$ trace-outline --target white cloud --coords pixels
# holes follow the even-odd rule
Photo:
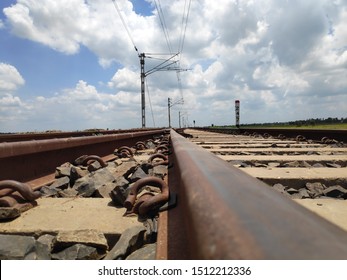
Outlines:
[[[112,78],[110,82],[108,84],[109,87],[115,89],[122,91],[123,90],[132,91],[136,91],[138,92],[140,88],[140,78],[139,73],[131,70],[127,68],[122,68],[124,69],[119,69]]]
[[[29,131],[54,129],[71,130],[93,128],[125,128],[132,124],[135,128],[140,119],[140,106],[138,100],[138,95],[126,92],[120,92],[117,94],[109,94],[97,91],[95,87],[86,83],[80,79],[74,88],[64,89],[51,96],[31,98],[23,101],[16,97],[9,94],[0,99],[0,125],[3,130],[7,128],[10,131]],[[7,124],[10,115],[13,123]],[[19,114],[12,114],[17,111]]]
[[[107,67],[111,61],[119,61],[122,57],[122,63],[127,63],[128,50],[130,49],[135,53],[130,41],[115,8],[110,0],[95,0],[91,1],[77,0],[63,0],[59,1],[43,0],[39,2],[32,0],[18,0],[16,4],[10,7],[4,9],[4,13],[7,17],[13,33],[20,37],[41,43],[61,52],[68,54],[75,54],[79,51],[80,45],[84,45],[96,54],[99,58],[100,63]],[[154,22],[151,17],[147,18],[136,14],[132,9],[131,3],[127,1],[120,1],[119,5],[123,12],[133,36],[141,49],[146,49],[147,43],[153,36]]]
[[[181,64],[193,70],[180,73],[185,101],[184,106],[173,107],[173,112],[186,108],[191,112],[189,116],[200,125],[215,123],[233,123],[233,103],[235,99],[241,99],[241,122],[278,121],[288,119],[335,116],[343,117],[347,109],[347,1],[312,0],[302,1],[272,0],[255,1],[239,0],[202,0],[192,1]],[[18,0],[16,4],[3,10],[13,33],[21,37],[35,41],[67,54],[77,54],[81,44],[96,54],[101,65],[106,67],[116,60],[121,66],[107,84],[108,88],[114,90],[113,94],[103,93],[83,79],[70,89],[58,90],[54,97],[37,97],[37,105],[30,101],[24,103],[36,108],[43,118],[51,117],[58,125],[62,110],[71,119],[69,123],[82,126],[108,124],[131,127],[140,125],[140,94],[139,61],[128,36],[111,1],[107,0],[84,1],[80,0],[48,1]],[[135,13],[130,2],[117,0],[139,52],[168,52],[156,10],[152,16],[142,16]],[[159,125],[166,125],[167,111],[167,98],[180,99],[181,93],[177,87],[176,73],[160,72],[147,77],[153,109]],[[173,51],[177,50],[182,28],[182,14],[185,1],[162,1],[162,8],[168,28]],[[18,78],[14,80],[2,78],[0,70],[0,88],[13,91],[25,83]],[[150,61],[146,60],[146,70],[151,67]],[[151,110],[147,102],[147,120]]]
[[[8,93],[8,92],[17,90],[19,87],[24,85],[25,83],[24,79],[15,67],[9,64],[4,63],[0,63],[0,95],[3,91],[3,93]]]
[[[22,105],[22,103],[19,97],[14,96],[10,94],[7,94],[0,98],[0,102],[1,108],[7,107],[6,109],[8,109],[8,107],[13,107],[17,107]]]

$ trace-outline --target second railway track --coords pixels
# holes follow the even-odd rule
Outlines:
[[[347,208],[347,145],[337,142],[328,144],[310,140],[299,140],[294,138],[280,139],[268,135],[264,137],[258,134],[253,135],[233,135],[197,130],[184,131],[192,136],[191,141],[246,173],[264,182],[270,187],[281,193],[343,228],[347,231],[347,220],[346,216]]]
[[[329,144],[314,142],[309,140],[283,139],[279,139],[271,137],[240,135],[234,135],[192,130],[186,130],[186,133],[193,135],[191,141],[233,165],[239,168],[246,173],[263,181],[270,185],[279,183],[291,188],[299,189],[305,186],[306,183],[318,182],[323,184],[327,187],[340,186],[347,189],[347,145],[339,143]],[[344,195],[340,194],[340,199]]]
[[[10,250],[10,241],[13,235],[27,237],[33,252],[24,252],[21,258],[32,259],[62,258],[73,255],[76,259],[94,257],[100,259],[146,258],[167,259],[347,259],[347,222],[345,217],[347,192],[347,147],[338,142],[327,144],[301,139],[278,139],[269,137],[230,135],[193,130],[185,130],[186,139],[173,130],[154,130],[152,131],[105,136],[85,137],[69,139],[41,140],[23,143],[5,143],[0,145],[2,179],[16,179],[25,182],[38,191],[63,177],[63,190],[57,190],[68,196],[64,198],[37,198],[38,206],[24,213],[18,219],[3,221],[0,225],[0,238]],[[146,139],[158,144],[145,151],[137,151],[129,161],[118,154],[112,154],[113,150],[125,144],[133,145],[138,141]],[[99,153],[105,161],[100,160],[101,166],[81,169],[77,178],[76,156]],[[160,196],[153,198],[153,190],[145,186],[144,198],[138,197],[131,203],[132,189],[144,186],[154,180],[149,186],[160,187],[162,197],[166,195],[167,203],[163,206]],[[93,193],[82,182],[105,176],[111,180],[100,188],[98,180],[91,183],[97,191],[99,198],[85,198],[85,192]],[[128,198],[123,207],[112,205],[108,191],[119,194],[120,185],[123,191],[129,188]],[[169,156],[159,156],[159,165],[154,171],[151,155],[159,151],[168,151],[162,144],[169,147]],[[150,211],[146,200],[150,200],[155,209],[162,205],[160,213]],[[140,215],[127,218],[123,217],[123,213],[131,211]],[[52,252],[41,253],[42,246],[53,247]],[[98,158],[92,156],[78,160],[84,163]],[[140,255],[135,249],[136,245],[142,250]],[[162,167],[168,163],[167,173]],[[153,174],[160,179],[149,179]],[[16,168],[24,173],[12,171]],[[46,159],[47,165],[41,164]]]

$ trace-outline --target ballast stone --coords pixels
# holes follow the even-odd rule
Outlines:
[[[33,259],[32,255],[35,251],[36,242],[35,238],[30,236],[10,235],[0,235],[0,260],[16,260],[29,259]]]
[[[97,248],[89,246],[87,246],[83,244],[74,244],[64,250],[54,254],[52,254],[52,259],[55,260],[97,260],[102,258],[104,254],[99,255]]]
[[[129,228],[123,232],[120,238],[113,248],[108,253],[104,259],[107,260],[115,260],[120,258],[124,258],[132,252],[140,248],[143,244],[144,239],[144,235],[146,231],[146,227],[142,225],[140,225]]]
[[[95,191],[100,187],[114,181],[115,179],[114,177],[108,169],[104,168],[102,169],[101,169],[91,173],[87,176],[85,176],[81,178],[76,181],[73,187],[78,193],[78,195],[85,197],[89,197],[92,196]]]
[[[63,248],[69,247],[72,244],[77,243],[98,248],[105,251],[108,249],[108,244],[106,239],[103,233],[96,230],[76,230],[72,231],[60,231],[54,240],[54,246],[53,251],[59,251]]]
[[[135,251],[126,258],[126,260],[155,260],[156,258],[156,243],[152,243],[152,244],[145,245],[145,246]]]

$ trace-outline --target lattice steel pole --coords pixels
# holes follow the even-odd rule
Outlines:
[[[235,111],[236,123],[236,127],[239,128],[240,124],[240,102],[239,100],[235,100]]]
[[[146,127],[145,114],[145,66],[145,55],[146,54],[142,53],[140,55],[141,74],[141,104],[142,122],[142,128],[144,128]]]

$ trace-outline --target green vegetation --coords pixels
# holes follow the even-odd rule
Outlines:
[[[293,129],[318,129],[337,130],[347,130],[347,124],[343,123],[344,124],[339,124],[311,125],[298,126],[296,125],[268,125],[270,126],[264,125],[242,125],[243,127],[252,128],[274,128]]]
[[[301,120],[286,122],[264,123],[242,124],[241,123],[240,127],[251,128],[270,128],[301,129],[299,128],[306,129],[330,129],[342,130],[347,129],[347,118],[334,118],[320,119],[316,119]],[[229,127],[234,128],[237,126],[213,126],[216,127]]]

